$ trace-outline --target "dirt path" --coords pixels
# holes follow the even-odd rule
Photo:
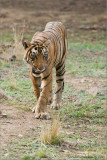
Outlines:
[[[99,92],[104,92],[102,88],[103,88],[106,83],[106,78],[88,77],[73,77],[68,74],[66,74],[65,81],[66,79],[66,83],[71,84],[73,86],[74,90],[80,91],[81,90],[87,91],[94,96],[95,95]]]
[[[37,128],[39,127],[37,126],[42,126],[43,122],[34,118],[34,114],[32,112],[23,110],[19,108],[16,108],[15,106],[4,103],[1,103],[0,106],[1,106],[1,110],[3,114],[7,114],[7,117],[5,117],[1,118],[1,133],[0,131],[1,135],[1,146],[4,146],[9,144],[10,142],[11,144],[11,140],[16,139],[19,137],[23,137],[28,135],[32,136],[32,129],[36,127]]]

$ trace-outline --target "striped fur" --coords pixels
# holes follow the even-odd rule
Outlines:
[[[64,26],[61,22],[50,22],[46,24],[44,31],[35,33],[30,43],[29,44],[25,41],[23,41],[23,45],[25,49],[25,54],[24,59],[29,63],[30,69],[31,78],[33,85],[35,95],[37,100],[37,104],[35,108],[34,109],[36,118],[43,118],[48,119],[49,117],[47,113],[47,105],[51,98],[52,88],[52,81],[53,77],[52,72],[53,67],[57,68],[56,69],[56,83],[54,95],[53,99],[52,108],[54,108],[58,109],[61,105],[62,93],[64,86],[64,81],[65,65],[65,61],[67,50],[67,32]]]

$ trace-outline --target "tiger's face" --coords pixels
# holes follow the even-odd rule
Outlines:
[[[35,73],[40,74],[38,73],[43,73],[48,67],[50,63],[49,48],[47,47],[50,47],[45,44],[43,45],[36,45],[32,46],[32,44],[27,45],[26,43],[27,46],[24,46],[25,50],[24,60],[29,64],[30,64],[30,65],[35,72]]]

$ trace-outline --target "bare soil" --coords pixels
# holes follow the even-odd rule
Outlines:
[[[35,119],[34,116],[34,114],[30,111],[26,111],[19,108],[16,108],[15,106],[4,103],[0,103],[0,106],[2,114],[7,114],[7,117],[5,117],[1,118],[1,133],[0,131],[1,137],[0,135],[1,139],[1,146],[5,146],[10,145],[8,144],[12,141],[10,140],[17,139],[19,137],[23,137],[28,135],[32,136],[32,129],[36,127],[37,128],[41,128],[38,126],[41,126],[42,128],[43,123],[47,123],[44,121]]]
[[[78,32],[87,31],[100,30],[105,30],[106,10],[106,4],[105,0],[92,0],[88,1],[82,0],[77,1],[73,0],[56,0],[58,1],[50,0],[52,1],[47,0],[43,1],[36,0],[29,0],[31,1],[26,0],[20,1],[22,0],[13,1],[15,0],[0,0],[1,11],[0,12],[1,25],[0,30],[3,32],[10,30],[11,32],[14,25],[19,27],[30,33],[38,30],[43,29],[46,23],[50,21],[61,21],[66,27],[68,31],[68,33],[74,33],[74,30],[77,34]]]

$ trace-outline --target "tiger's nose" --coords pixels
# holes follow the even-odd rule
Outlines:
[[[44,67],[41,65],[39,66],[38,67],[39,70],[43,70]]]

